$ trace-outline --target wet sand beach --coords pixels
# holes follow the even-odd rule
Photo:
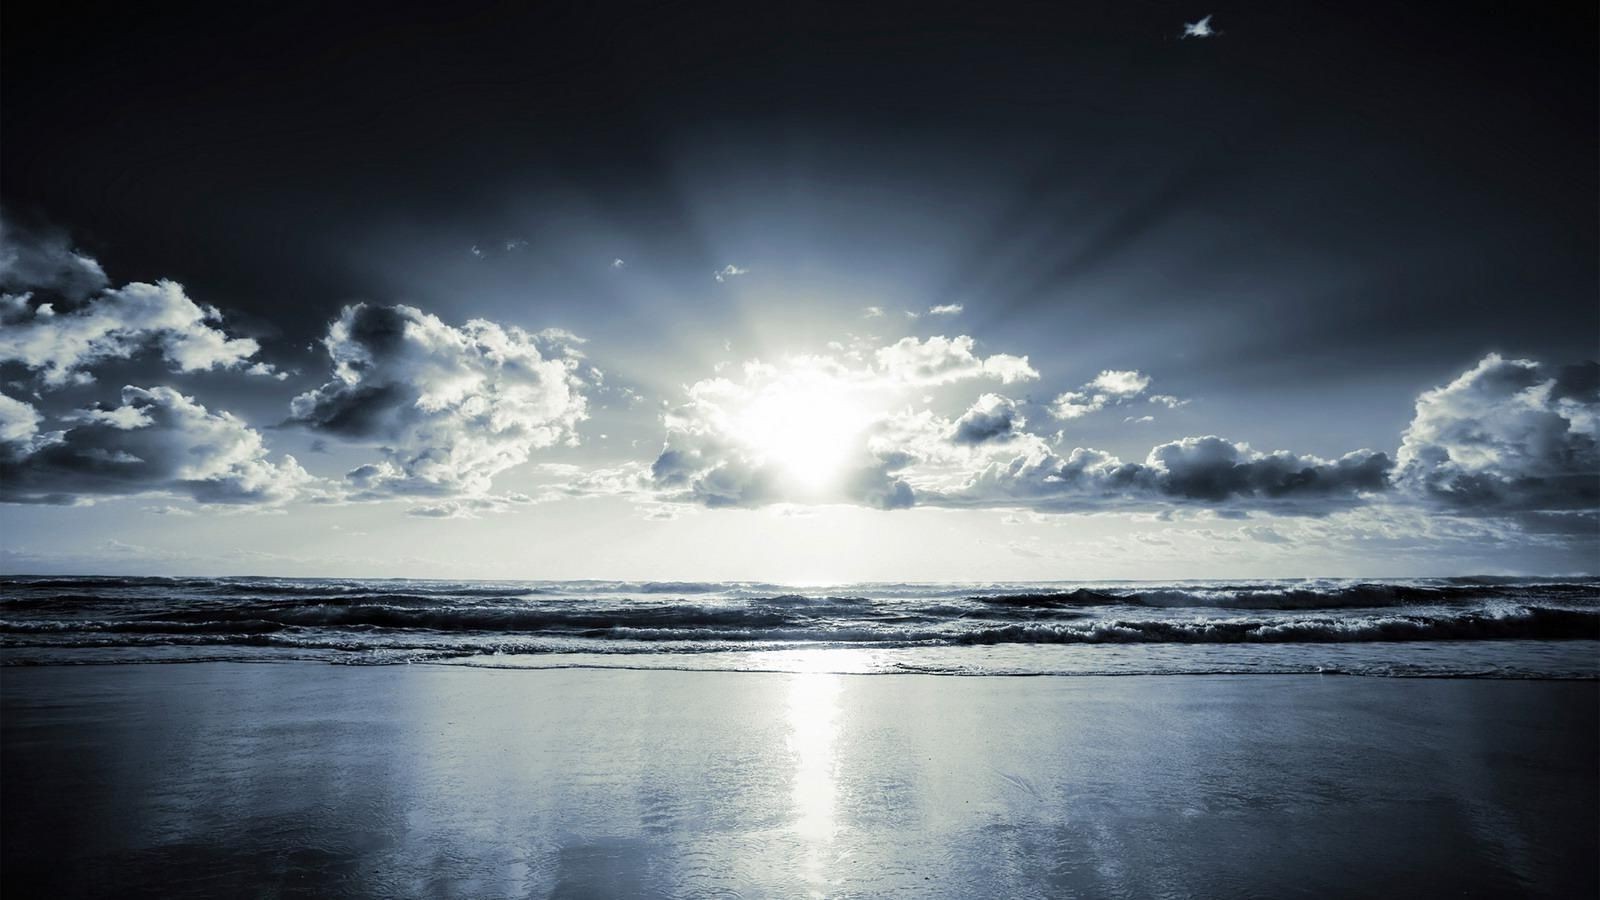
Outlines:
[[[10,667],[0,675],[4,895],[24,896],[769,897],[824,896],[1593,896],[1600,887],[1600,683],[1588,682],[1278,676],[972,677],[597,670],[514,671],[443,666],[200,663],[179,665]]]

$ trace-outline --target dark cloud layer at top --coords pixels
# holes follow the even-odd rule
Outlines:
[[[1419,5],[1259,5],[1230,12],[1227,40],[1175,42],[1173,23],[1193,19],[1161,4],[881,4],[842,16],[826,4],[796,3],[769,17],[730,7],[608,5],[547,9],[392,9],[379,41],[364,10],[287,2],[228,20],[186,3],[91,11],[76,2],[11,2],[0,60],[9,95],[0,116],[7,142],[0,196],[114,242],[113,269],[173,272],[196,293],[278,322],[292,340],[310,339],[349,297],[371,295],[370,270],[390,272],[412,300],[454,321],[505,313],[453,290],[430,297],[416,279],[432,258],[361,252],[351,238],[415,226],[420,212],[455,234],[533,237],[516,282],[627,334],[637,310],[542,247],[571,229],[575,205],[598,210],[629,260],[677,258],[685,293],[730,261],[709,249],[749,234],[800,228],[849,266],[890,265],[889,276],[931,303],[965,302],[975,330],[1039,359],[1047,344],[1088,332],[1114,346],[1140,339],[1153,318],[1210,339],[1195,350],[1223,377],[1250,366],[1308,380],[1269,349],[1292,337],[1330,359],[1389,359],[1401,347],[1410,372],[1437,370],[1498,340],[1550,359],[1589,353],[1596,327],[1595,6],[1557,3],[1508,15],[1497,4],[1455,4],[1447,16]],[[800,190],[815,219],[703,218],[696,207],[726,201],[683,177],[698,166],[722,176],[786,171],[782,192],[751,198],[759,209],[795,209],[782,198]],[[907,210],[904,218],[849,216],[864,184],[885,185]],[[1348,284],[1306,277],[1308,255],[1328,273],[1357,273]],[[935,228],[924,210],[971,209]],[[558,320],[600,341],[611,336],[585,321]],[[708,300],[683,303],[689,313],[726,309]],[[560,210],[549,217],[508,215],[507,209]],[[1061,303],[1084,290],[1109,302]],[[285,60],[264,76],[259,60]],[[1501,315],[1510,296],[1522,314]]]

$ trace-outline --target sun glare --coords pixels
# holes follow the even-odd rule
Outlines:
[[[799,488],[814,491],[830,486],[839,478],[869,417],[849,388],[831,384],[808,384],[796,386],[774,386],[764,391],[749,404],[740,419],[739,430],[746,443],[766,460],[781,469]]]

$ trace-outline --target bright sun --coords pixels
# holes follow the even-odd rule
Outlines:
[[[810,384],[799,386],[772,386],[761,392],[744,410],[739,419],[738,432],[746,443],[764,459],[778,467],[801,488],[814,491],[830,486],[840,475],[852,452],[859,449],[859,436],[867,424],[868,414],[848,387],[834,385]]]

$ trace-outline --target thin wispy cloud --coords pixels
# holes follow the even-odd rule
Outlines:
[[[1080,389],[1059,394],[1049,407],[1056,419],[1073,420],[1111,407],[1126,405],[1144,394],[1152,383],[1151,377],[1137,370],[1103,370]],[[1173,408],[1188,402],[1170,395],[1152,395],[1148,400]],[[1125,421],[1148,421],[1149,417],[1130,416]]]
[[[964,308],[962,304],[945,304],[932,306],[928,310],[928,314],[936,316],[951,316],[961,314]]]
[[[748,273],[749,269],[736,266],[737,265],[729,264],[714,272],[714,277],[717,282],[725,282],[732,278],[742,276]]]

